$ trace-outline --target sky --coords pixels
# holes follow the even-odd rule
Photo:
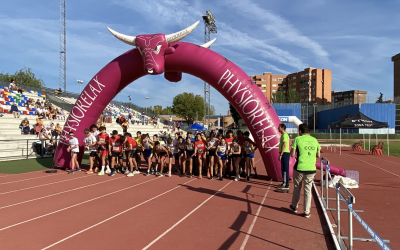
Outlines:
[[[67,0],[67,91],[79,93],[79,85],[76,80],[83,80],[85,86],[96,73],[112,60],[133,47],[119,41],[108,32],[107,27],[128,35],[163,33],[167,34],[179,31],[189,26],[201,18],[203,10],[211,10],[216,19],[218,34],[212,34],[211,38],[217,38],[211,49],[224,56],[239,66],[250,76],[267,72],[274,74],[286,74],[300,71],[308,67],[332,69],[332,90],[343,91],[356,89],[368,91],[368,96],[377,97],[381,91],[386,99],[393,99],[393,63],[390,58],[400,52],[400,0],[358,0],[348,1],[306,0],[302,1],[284,0],[277,1],[249,0],[232,1],[228,0],[209,1],[171,0],[150,1],[138,0],[95,0],[75,1]],[[59,88],[59,1],[45,1],[15,0],[2,2],[0,10],[0,72],[12,73],[24,67],[31,68],[36,75],[44,80],[47,87]],[[185,73],[181,82],[171,83],[162,76],[146,76],[132,83],[119,94],[116,100],[128,102],[128,95],[132,96],[132,102],[141,106],[171,106],[173,97],[179,93],[190,92],[203,96],[203,81]],[[222,95],[212,88],[211,93],[211,104],[216,108],[216,113],[226,114],[228,110],[228,103]],[[182,41],[198,44],[204,44],[204,27],[201,22],[197,28]],[[145,96],[150,97],[146,105]]]

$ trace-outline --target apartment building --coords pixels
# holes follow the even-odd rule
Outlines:
[[[273,75],[269,72],[266,72],[262,75],[251,76],[252,79],[261,90],[270,102],[274,93],[281,91],[286,94],[289,87],[294,89],[300,94],[300,103],[316,103],[322,105],[331,103],[332,75],[331,71],[326,69],[307,68],[300,72],[292,73],[288,75]]]
[[[346,91],[340,92],[336,91],[332,91],[332,101],[333,103],[337,103],[344,102],[346,106],[347,105],[358,104],[362,103],[366,103],[366,99],[367,91],[353,90],[349,90],[351,91]]]

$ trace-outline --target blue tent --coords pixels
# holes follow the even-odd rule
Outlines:
[[[196,130],[202,130],[200,131],[205,130],[205,128],[196,122],[197,123],[194,123],[191,127],[190,125],[189,129]]]

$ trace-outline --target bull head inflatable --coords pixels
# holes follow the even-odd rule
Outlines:
[[[175,33],[166,35],[162,34],[142,35],[134,36],[130,36],[119,33],[109,28],[108,29],[114,36],[120,40],[125,43],[136,47],[141,54],[143,59],[145,72],[148,74],[156,75],[164,73],[165,55],[174,53],[175,49],[170,45],[175,42],[179,41],[191,33],[195,29],[199,22],[198,20],[197,22],[187,28]],[[208,49],[215,40],[214,38],[213,40],[200,46]]]

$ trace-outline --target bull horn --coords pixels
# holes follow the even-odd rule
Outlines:
[[[216,38],[214,38],[214,39],[200,46],[201,47],[208,48],[215,42]]]
[[[118,39],[123,42],[129,45],[135,46],[135,41],[136,37],[134,36],[128,36],[117,32],[108,27],[107,28],[110,32],[112,34]]]
[[[197,22],[185,29],[175,33],[166,35],[165,36],[168,43],[169,44],[176,42],[182,39],[191,33],[196,27],[200,21],[197,21]]]

